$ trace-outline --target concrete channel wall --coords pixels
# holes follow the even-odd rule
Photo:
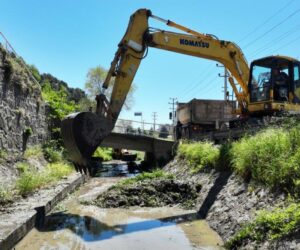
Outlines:
[[[15,202],[9,207],[4,209],[4,212],[0,214],[0,250],[7,250],[11,249],[34,227],[42,226],[46,215],[48,213],[62,200],[70,193],[87,180],[87,176],[78,174],[74,174],[49,189],[40,190],[30,197]]]

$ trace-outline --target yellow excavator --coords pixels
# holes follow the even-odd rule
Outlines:
[[[69,115],[62,122],[61,130],[64,143],[69,155],[77,170],[86,172],[89,168],[92,155],[103,139],[110,134],[117,120],[136,73],[142,60],[147,55],[149,47],[161,49],[216,61],[222,63],[230,73],[229,81],[234,92],[238,103],[236,113],[242,120],[251,117],[260,117],[285,112],[296,114],[300,114],[300,62],[295,59],[284,56],[271,56],[256,60],[251,63],[250,68],[240,48],[234,42],[220,40],[214,35],[200,33],[171,21],[153,15],[149,9],[138,9],[130,18],[129,24],[124,36],[120,42],[116,53],[103,85],[103,92],[96,96],[97,105],[95,113],[89,112],[83,112]],[[183,33],[176,33],[149,27],[148,18],[153,18],[181,31]],[[105,95],[105,91],[113,80],[113,90],[109,101]]]

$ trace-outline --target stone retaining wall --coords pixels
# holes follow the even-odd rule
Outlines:
[[[34,82],[30,76],[21,59],[15,57],[13,53],[9,53],[0,46],[0,150],[4,150],[8,152],[19,153],[25,150],[26,145],[35,145],[44,141],[47,136],[46,112],[45,105],[42,101],[40,88],[39,84]]]

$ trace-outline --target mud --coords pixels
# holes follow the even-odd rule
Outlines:
[[[195,206],[195,202],[199,192],[201,189],[201,185],[191,182],[174,180],[170,179],[164,179],[160,180],[147,180],[130,185],[118,186],[111,188],[99,196],[93,203],[94,204],[100,207],[107,208],[128,207],[132,206],[149,207],[155,207],[170,206],[179,205],[185,208],[192,208]]]

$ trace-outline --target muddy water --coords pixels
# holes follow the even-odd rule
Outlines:
[[[84,201],[92,200],[122,177],[98,177],[90,180],[76,192],[57,206],[56,210],[47,216],[44,227],[40,229],[33,229],[16,247],[16,249],[97,249],[117,249],[124,250],[128,249],[132,250],[149,249],[221,249],[222,241],[220,237],[211,229],[205,221],[197,219],[195,211],[176,208],[163,207],[161,208],[139,208],[139,207],[127,209],[102,209],[95,206],[83,205],[79,202]],[[123,167],[117,167],[123,171]],[[104,175],[109,176],[106,172]]]

